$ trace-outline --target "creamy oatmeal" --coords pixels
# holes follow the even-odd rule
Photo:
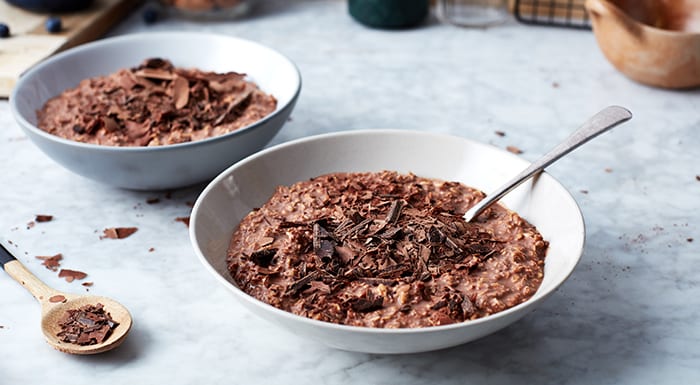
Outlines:
[[[47,132],[67,139],[88,143],[115,146],[156,146],[194,141],[225,134],[249,125],[267,116],[276,109],[277,101],[273,96],[264,93],[253,83],[246,80],[244,74],[234,72],[220,73],[174,67],[168,60],[153,58],[134,68],[121,70],[106,76],[85,79],[75,88],[69,89],[49,100],[37,114],[39,128]]]
[[[447,182],[387,171],[376,173],[337,173],[325,175],[288,186],[279,186],[267,203],[244,218],[232,236],[227,259],[230,273],[240,288],[250,295],[277,308],[317,320],[349,325],[391,328],[402,328],[444,325],[483,317],[506,309],[525,301],[535,293],[543,278],[544,260],[548,244],[533,226],[513,212],[499,205],[491,206],[474,223],[466,223],[462,217],[465,211],[485,196],[482,192],[455,182]]]

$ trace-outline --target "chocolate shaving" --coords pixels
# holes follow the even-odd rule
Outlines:
[[[134,75],[145,78],[161,80],[172,80],[176,77],[172,72],[165,70],[158,69],[154,68],[144,68],[134,72]]]
[[[314,252],[322,261],[327,262],[331,260],[334,254],[337,243],[332,237],[330,233],[318,223],[313,224],[313,244]]]
[[[285,294],[287,295],[294,296],[306,287],[311,281],[315,280],[319,277],[320,273],[318,271],[314,271],[309,273],[305,276],[303,278],[299,279],[289,286]]]
[[[405,203],[401,200],[394,200],[391,204],[390,209],[385,220],[385,222],[389,223],[390,224],[395,224],[397,220],[398,220],[401,213],[401,211]]]
[[[383,298],[381,297],[372,295],[370,291],[366,298],[359,297],[350,299],[348,303],[351,309],[357,312],[369,312],[383,308]]]
[[[465,296],[463,300],[460,305],[461,305],[461,309],[463,314],[463,318],[468,319],[475,313],[477,309],[473,303],[469,298]]]
[[[117,228],[107,228],[103,230],[103,236],[100,238],[121,239],[128,237],[134,233],[139,229],[135,227],[119,227]]]
[[[104,342],[108,339],[114,329],[120,324],[113,320],[110,313],[106,312],[102,304],[98,303],[95,305],[86,305],[76,309],[67,310],[63,317],[58,324],[61,329],[56,335],[64,342],[80,345],[92,345]]]
[[[523,152],[521,149],[515,146],[510,145],[506,147],[506,150],[514,154],[522,154]]]
[[[269,248],[265,249],[259,250],[251,254],[250,260],[257,265],[263,267],[268,267],[271,263],[273,259],[277,252],[277,248]]]
[[[189,86],[188,81],[184,78],[179,76],[174,79],[173,84],[173,94],[174,104],[176,109],[181,109],[187,105],[189,100]]]
[[[53,256],[36,256],[36,258],[43,261],[42,264],[44,266],[48,269],[52,271],[57,271],[58,267],[60,267],[60,262],[63,258],[61,253],[59,253]]]
[[[181,222],[187,226],[188,228],[190,223],[190,218],[189,216],[187,217],[179,217],[175,218],[175,221]]]
[[[214,127],[215,126],[222,124],[226,118],[230,115],[233,110],[247,100],[252,94],[254,87],[247,84],[245,88],[241,94],[235,96],[233,100],[229,101],[228,105],[226,109],[213,123]]]
[[[87,275],[87,274],[81,271],[72,270],[66,269],[61,269],[58,274],[59,279],[60,278],[65,278],[66,281],[70,283],[71,282],[76,279],[79,280],[84,279]]]
[[[35,221],[40,223],[43,222],[48,222],[52,220],[54,216],[50,215],[37,214],[35,217]]]
[[[381,270],[377,272],[376,276],[379,278],[398,278],[404,273],[409,271],[410,267],[406,265],[400,264],[398,265],[394,265]]]

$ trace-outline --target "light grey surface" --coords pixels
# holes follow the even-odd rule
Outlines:
[[[167,200],[162,193],[136,193],[106,187],[69,173],[48,159],[27,140],[12,119],[7,102],[0,102],[0,159],[4,181],[0,201],[0,233],[31,270],[57,289],[80,292],[86,290],[76,282],[69,284],[41,266],[33,256],[64,253],[63,267],[87,271],[93,294],[111,296],[128,306],[135,318],[134,330],[123,347],[105,356],[82,358],[65,356],[46,347],[39,330],[39,308],[29,294],[7,277],[0,277],[0,384],[46,384],[49,380],[79,384],[97,383],[228,384],[234,383],[405,384],[495,384],[518,383],[587,384],[696,384],[700,376],[700,180],[700,91],[673,92],[637,85],[618,73],[601,55],[591,32],[524,26],[513,23],[484,30],[469,30],[430,22],[422,28],[402,32],[369,30],[350,20],[343,1],[279,1],[263,1],[253,17],[233,23],[197,24],[168,20],[151,27],[143,26],[137,12],[112,33],[185,29],[217,31],[258,41],[284,53],[298,64],[305,83],[296,109],[273,143],[318,133],[358,128],[395,127],[449,133],[504,147],[511,144],[523,150],[522,157],[531,161],[561,140],[584,119],[608,104],[626,105],[635,115],[633,120],[581,148],[549,169],[577,198],[587,223],[587,243],[583,258],[570,279],[537,310],[501,332],[466,345],[439,352],[405,356],[366,355],[333,350],[275,328],[230,302],[230,294],[207,274],[191,250],[185,226],[173,219],[187,214],[201,187],[177,191]],[[99,240],[99,234],[105,227],[134,225],[140,230],[125,240]],[[26,224],[38,213],[54,214],[56,220],[27,229]],[[149,205],[144,200],[158,196],[161,203]]]
[[[608,106],[590,118],[580,127],[574,131],[565,139],[548,152],[530,163],[527,167],[497,189],[492,191],[487,191],[486,197],[470,208],[464,215],[465,221],[470,222],[490,206],[501,200],[504,196],[530,178],[539,173],[556,161],[597,136],[632,118],[632,114],[627,110],[619,106]]]

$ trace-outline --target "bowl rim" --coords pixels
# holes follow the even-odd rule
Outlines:
[[[37,64],[21,75],[11,93],[9,99],[10,109],[15,119],[21,127],[45,139],[73,147],[98,151],[117,152],[125,151],[131,153],[162,151],[166,151],[184,147],[198,147],[244,134],[266,123],[277,116],[284,110],[294,105],[301,91],[302,80],[299,68],[289,57],[277,50],[257,42],[239,37],[209,32],[172,31],[170,32],[140,32],[105,38],[68,49],[46,59]],[[246,44],[269,51],[277,55],[294,70],[295,89],[293,94],[285,104],[277,106],[275,111],[248,125],[224,134],[193,141],[187,142],[154,146],[115,146],[86,143],[68,139],[48,133],[28,121],[19,111],[17,105],[17,97],[27,80],[43,69],[51,66],[67,57],[118,43],[142,40],[176,39],[186,37],[201,39],[217,39],[228,40],[237,44]]]
[[[615,2],[604,0],[586,0],[584,3],[584,7],[588,13],[589,12],[596,7],[607,7],[608,11],[616,13],[616,16],[624,18],[627,21],[653,33],[671,38],[695,38],[700,37],[700,31],[686,31],[667,29],[654,26],[640,21],[630,15],[627,10],[622,8]],[[592,22],[596,20],[596,18],[591,18]]]
[[[435,326],[410,328],[380,328],[339,324],[317,320],[295,314],[275,307],[251,296],[230,282],[218,272],[208,261],[203,252],[199,247],[195,231],[198,222],[197,215],[203,200],[218,184],[236,169],[268,154],[298,145],[325,139],[352,136],[375,135],[409,135],[457,140],[465,142],[470,145],[481,146],[500,152],[505,156],[515,158],[524,163],[524,168],[529,162],[516,155],[489,144],[449,134],[401,129],[382,129],[373,129],[347,130],[309,136],[281,143],[260,151],[240,160],[223,171],[212,180],[199,195],[192,209],[189,231],[190,242],[199,260],[214,277],[239,298],[255,306],[260,306],[292,322],[297,322],[312,327],[320,327],[345,332],[355,332],[371,334],[385,334],[398,335],[430,333],[463,328],[473,325],[477,325],[493,321],[527,309],[543,300],[556,291],[571,275],[580,261],[585,250],[586,236],[585,222],[580,207],[568,189],[555,178],[545,171],[541,172],[549,177],[563,189],[565,199],[573,203],[577,213],[576,221],[581,227],[581,242],[580,247],[576,252],[577,257],[568,271],[556,280],[550,289],[538,295],[539,290],[527,300],[517,305],[507,309],[484,317],[452,324]],[[259,314],[254,315],[264,317]]]

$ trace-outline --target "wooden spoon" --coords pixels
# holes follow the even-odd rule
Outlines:
[[[132,325],[131,315],[123,305],[109,298],[98,296],[63,293],[51,288],[45,284],[34,275],[4,247],[0,244],[0,263],[8,274],[28,290],[40,302],[42,315],[41,328],[47,342],[56,349],[65,353],[84,355],[95,354],[111,350],[119,346],[125,339]],[[103,305],[105,312],[110,314],[112,319],[119,324],[111,332],[107,339],[100,343],[89,345],[80,345],[63,341],[57,335],[61,330],[60,322],[68,310],[77,309],[86,305],[97,305],[98,303]]]

